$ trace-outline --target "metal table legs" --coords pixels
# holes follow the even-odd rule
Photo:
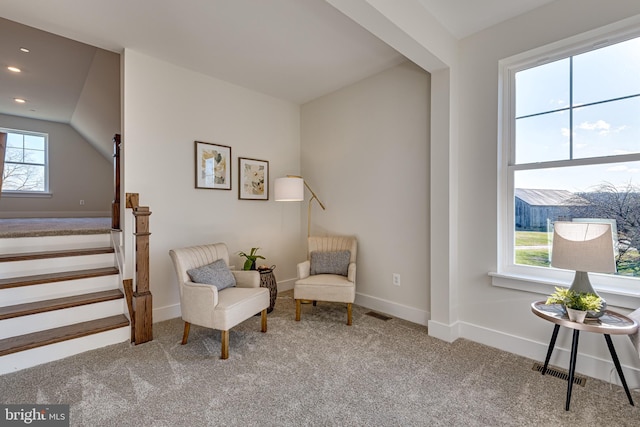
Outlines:
[[[558,333],[560,326],[556,324],[553,331],[550,343],[548,349],[545,361],[542,372],[542,375],[545,375],[547,370],[549,361],[553,350],[554,348]]]
[[[573,335],[570,362],[568,383],[567,390],[567,395],[565,409],[567,412],[569,409],[574,378],[575,374],[575,370],[577,354],[578,345],[579,337],[579,330],[574,328]]]
[[[634,403],[626,382],[619,360],[611,339],[610,335],[604,333],[604,336],[615,366],[622,383],[630,404],[634,407]]]
[[[575,375],[575,371],[579,339],[579,330],[574,328],[570,359],[569,372],[565,410],[569,411],[573,384]],[[634,403],[624,376],[619,360],[611,339],[610,335],[606,334],[603,334],[616,369],[630,403],[634,407]],[[541,372],[544,376],[547,370],[551,355],[554,349],[560,325],[555,325],[548,349],[544,365]]]

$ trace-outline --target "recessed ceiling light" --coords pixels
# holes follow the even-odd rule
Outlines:
[[[20,50],[21,51],[25,53],[29,53],[30,51],[30,50],[24,47],[21,47]]]
[[[13,66],[9,66],[6,68],[10,71],[17,73],[21,72],[21,69]]]
[[[18,103],[26,103],[26,100],[21,98],[14,98],[14,101]]]

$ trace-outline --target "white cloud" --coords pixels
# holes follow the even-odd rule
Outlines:
[[[583,122],[577,126],[579,130],[580,129],[585,130],[590,130],[609,131],[610,127],[610,124],[602,120],[599,120],[595,122]]]

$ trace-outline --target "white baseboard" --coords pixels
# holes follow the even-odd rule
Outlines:
[[[460,336],[459,327],[459,323],[457,322],[451,325],[447,325],[442,323],[430,320],[428,322],[428,335],[446,342],[451,343],[458,339]]]
[[[298,279],[296,278],[292,279],[290,279],[279,281],[277,283],[277,288],[278,292],[281,292],[291,290],[294,288],[295,282]]]
[[[363,307],[383,313],[421,325],[427,326],[428,321],[430,316],[430,312],[411,307],[361,293],[356,293],[355,303]]]
[[[152,313],[153,319],[153,323],[155,323],[180,317],[181,317],[181,311],[180,304],[179,303],[167,306],[154,308]]]
[[[549,342],[542,343],[464,322],[459,322],[460,337],[528,358],[544,364]],[[611,359],[603,359],[590,355],[578,352],[576,372],[594,378],[622,385],[615,371],[615,367]],[[570,348],[564,348],[556,344],[549,364],[568,370],[570,355]],[[640,388],[640,369],[622,364],[622,369],[627,383],[630,389]],[[614,342],[618,355],[622,354],[622,349]],[[602,345],[606,346],[603,338]]]

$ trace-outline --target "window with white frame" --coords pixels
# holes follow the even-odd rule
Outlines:
[[[2,192],[9,194],[35,194],[48,192],[48,134],[25,131],[0,128],[0,132],[6,133],[7,137],[4,161]]]
[[[616,261],[618,272],[608,283],[615,283],[614,289],[630,289],[640,284],[640,147],[640,27],[615,33],[603,34],[539,49],[534,52],[501,61],[501,138],[499,187],[499,273],[542,278],[556,277],[550,265],[551,241],[554,221],[604,221],[612,223],[617,244]]]

